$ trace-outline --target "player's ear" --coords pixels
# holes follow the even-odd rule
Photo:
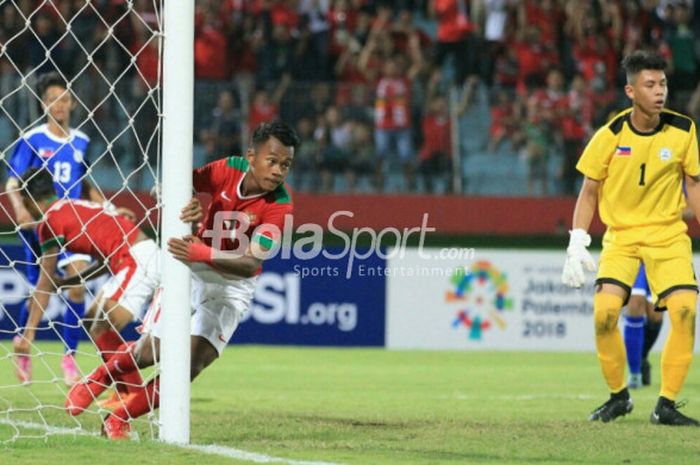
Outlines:
[[[255,152],[253,147],[251,147],[247,149],[246,156],[247,161],[251,164],[253,163],[254,155],[255,157]]]
[[[634,87],[630,84],[629,83],[625,85],[624,89],[626,94],[629,99],[633,100],[634,98]]]

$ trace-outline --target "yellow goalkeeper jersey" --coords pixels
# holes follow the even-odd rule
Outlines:
[[[640,133],[630,123],[631,108],[622,112],[595,133],[587,145],[577,165],[577,169],[587,177],[601,182],[598,194],[599,212],[602,221],[611,229],[622,229],[650,225],[662,225],[679,221],[685,204],[683,189],[684,175],[695,176],[700,174],[700,166],[695,124],[686,116],[667,110],[661,112],[659,125],[650,133]]]

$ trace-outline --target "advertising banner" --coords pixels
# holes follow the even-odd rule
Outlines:
[[[594,351],[593,312],[594,274],[588,274],[588,284],[581,289],[571,289],[561,284],[561,272],[565,256],[563,251],[532,250],[528,251],[487,249],[475,251],[474,257],[453,259],[440,257],[437,249],[412,250],[387,260],[388,285],[387,292],[387,347],[397,349],[531,350],[540,351]],[[660,349],[670,326],[667,320],[655,350]],[[699,261],[696,254],[696,269]]]
[[[333,252],[302,259],[293,256],[287,259],[275,257],[265,262],[263,273],[259,276],[254,299],[249,310],[233,337],[233,343],[345,346],[385,346],[385,277],[369,277],[353,271],[361,267],[381,268],[386,261],[374,252],[364,251],[360,260],[347,254],[342,256],[332,249],[323,249]],[[16,263],[23,260],[23,249],[18,246],[3,246],[0,255],[0,338],[11,338],[14,334],[21,307],[31,291],[23,275],[23,265]],[[63,306],[59,298],[54,298],[43,320],[62,321]],[[37,339],[58,339],[57,332],[48,329],[37,333]],[[128,339],[138,338],[132,324],[123,335]],[[90,282],[93,294],[99,290],[99,283]]]

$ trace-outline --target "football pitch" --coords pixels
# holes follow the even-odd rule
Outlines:
[[[237,464],[274,463],[299,465],[358,464],[696,464],[700,462],[700,429],[661,427],[649,424],[648,419],[658,391],[658,356],[653,357],[653,387],[634,391],[635,412],[611,424],[587,423],[588,413],[607,398],[595,354],[490,352],[394,352],[377,349],[328,349],[233,346],[192,385],[192,444],[221,446],[238,458],[207,454],[196,449],[164,445],[152,440],[146,426],[139,425],[140,441],[113,443],[94,436],[54,435],[44,439],[19,439],[0,447],[0,463],[8,465],[58,463],[74,465],[175,464]],[[46,405],[62,406],[64,386],[34,384],[30,387],[0,388],[0,410],[25,403],[34,396]],[[694,366],[681,397],[691,401],[683,412],[700,418],[700,367]],[[0,384],[7,386],[15,381],[8,359],[0,360]],[[65,425],[65,414],[58,409],[43,409],[47,421]],[[0,440],[7,440],[15,430],[0,424]],[[97,430],[97,415],[84,421],[86,430]],[[41,378],[43,367],[36,366],[34,378]],[[20,429],[22,434],[37,434],[41,431]],[[58,345],[42,344],[42,348],[57,350]],[[7,340],[0,343],[7,351]]]

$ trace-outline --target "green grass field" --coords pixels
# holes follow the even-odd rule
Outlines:
[[[250,347],[233,347],[192,385],[192,443],[219,445],[285,459],[284,464],[294,460],[357,464],[700,464],[700,430],[653,426],[647,421],[658,390],[658,358],[654,358],[654,386],[633,393],[636,407],[631,415],[612,424],[587,423],[587,414],[607,397],[594,354],[447,352],[392,352],[381,350],[354,350]],[[44,439],[21,439],[5,444],[0,452],[0,465],[63,463],[72,465],[113,464],[255,464],[152,442],[146,425],[141,424],[139,442],[111,443],[98,437],[54,436]],[[10,406],[31,406],[38,398],[46,405],[62,405],[64,386],[36,384],[30,387],[0,388],[0,411]],[[681,397],[691,400],[684,412],[700,418],[700,368],[694,367]],[[65,426],[75,426],[59,408],[41,410],[48,423]],[[0,360],[0,385],[15,382],[8,359]],[[99,416],[86,414],[84,429],[96,431]],[[0,442],[10,438],[15,429],[0,424]],[[40,362],[34,377],[48,377]],[[21,429],[22,434],[42,435],[41,431]],[[58,372],[58,359],[46,361]],[[26,421],[41,421],[35,412]],[[43,345],[45,349],[56,350],[58,346]]]

